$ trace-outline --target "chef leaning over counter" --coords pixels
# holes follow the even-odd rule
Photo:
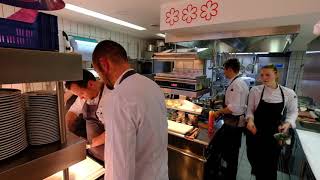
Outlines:
[[[136,73],[129,65],[126,51],[121,45],[112,41],[106,40],[100,42],[95,48],[93,55],[93,66],[108,87],[114,88],[111,93],[103,95],[100,105],[102,110],[101,118],[107,125],[105,125],[107,136],[105,143],[105,169],[106,167],[105,179],[110,180],[148,180],[152,179],[163,180],[168,180],[168,154],[167,150],[168,140],[168,133],[167,114],[164,95],[159,86],[151,80],[143,76]]]
[[[78,96],[78,97],[68,111],[66,115],[66,121],[68,125],[69,130],[77,135],[85,136],[88,142],[89,153],[99,160],[104,161],[104,152],[105,132],[104,123],[98,120],[97,113],[98,105],[101,99],[102,95],[110,92],[110,90],[104,86],[103,82],[97,81],[93,74],[87,70],[83,70],[83,80],[75,81],[67,81],[65,85],[72,93]],[[82,120],[80,114],[84,115]],[[85,127],[81,126],[85,123]]]
[[[277,171],[278,163],[281,147],[274,135],[277,133],[283,133],[287,135],[289,128],[295,128],[295,122],[298,116],[297,97],[294,91],[288,88],[282,86],[277,83],[277,79],[278,73],[277,68],[273,65],[268,65],[261,68],[260,75],[263,85],[256,86],[251,89],[249,95],[248,106],[246,115],[248,119],[247,130],[248,128],[247,137],[247,156],[252,168],[252,174],[255,174],[257,180],[264,179],[273,180],[277,180]]]

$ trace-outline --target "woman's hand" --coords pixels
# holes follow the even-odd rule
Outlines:
[[[285,122],[285,123],[279,126],[278,128],[279,132],[284,133],[288,133],[288,131],[291,126],[292,125],[288,122]]]
[[[252,118],[249,118],[248,121],[247,126],[247,128],[254,136],[257,132],[257,130],[255,126],[254,122]]]

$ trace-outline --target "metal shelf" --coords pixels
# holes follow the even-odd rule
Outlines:
[[[0,48],[0,58],[1,62],[0,71],[0,84],[7,84],[35,82],[55,81],[74,80],[78,80],[82,79],[82,65],[81,56],[77,54],[71,53],[64,53],[44,51],[34,50],[17,49],[5,48]]]
[[[4,160],[0,161],[0,180],[23,179],[37,180],[45,178],[59,171],[63,170],[63,179],[68,180],[69,178],[68,167],[84,159],[86,154],[85,145],[85,141],[71,134],[67,135],[65,119],[64,97],[63,82],[65,80],[82,80],[82,65],[81,56],[77,54],[63,53],[34,50],[4,48],[0,48],[0,58],[1,62],[0,71],[0,84],[7,84],[52,81],[56,81],[56,87],[58,102],[59,121],[60,131],[60,141],[52,144],[40,146],[31,146],[19,154]]]
[[[199,97],[210,92],[210,89],[205,89],[197,91],[188,91],[175,89],[165,88],[161,88],[164,93],[173,94],[179,95],[183,95],[188,97],[195,98]]]
[[[67,143],[63,145],[59,142],[54,143],[46,145],[38,146],[31,146],[22,152],[14,156],[4,160],[0,162],[0,180],[24,179],[35,180],[43,179],[61,170],[66,169],[72,165],[85,159],[86,157],[86,153],[85,140],[82,139],[71,134],[68,134]]]

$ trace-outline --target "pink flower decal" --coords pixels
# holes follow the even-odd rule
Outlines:
[[[183,13],[182,20],[188,22],[186,23],[191,23],[193,19],[196,19],[197,17],[197,7],[196,7],[191,4],[189,4],[184,10],[183,8],[182,15]]]
[[[166,19],[165,21],[166,23],[171,25],[171,26],[175,23],[179,21],[179,10],[174,9],[176,8],[172,8],[167,12],[166,13]]]
[[[203,18],[206,19],[208,21],[209,21],[213,18],[212,17],[217,15],[218,13],[218,3],[216,2],[211,1],[213,0],[208,0],[207,3],[201,6],[201,11],[202,11],[200,15],[202,19]]]

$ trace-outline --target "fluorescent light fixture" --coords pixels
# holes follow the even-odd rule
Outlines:
[[[86,9],[81,7],[70,4],[67,3],[65,6],[66,9],[77,12],[81,14],[82,14],[106,21],[107,21],[120,25],[128,27],[133,29],[140,30],[146,30],[146,28],[140,26],[127,22],[111,17],[103,14]]]
[[[255,53],[240,52],[238,53],[231,53],[229,54],[242,55],[251,55]]]
[[[270,53],[268,52],[255,52],[255,54],[259,55],[268,54]]]
[[[165,38],[167,36],[165,34],[161,33],[157,33],[156,35],[160,37]]]
[[[230,53],[228,54],[241,55],[252,55],[257,54],[255,55],[269,54],[269,52],[240,52],[238,53]]]
[[[209,48],[196,48],[197,52],[201,52],[207,50]]]
[[[320,51],[306,51],[306,54],[313,54],[320,53]]]

